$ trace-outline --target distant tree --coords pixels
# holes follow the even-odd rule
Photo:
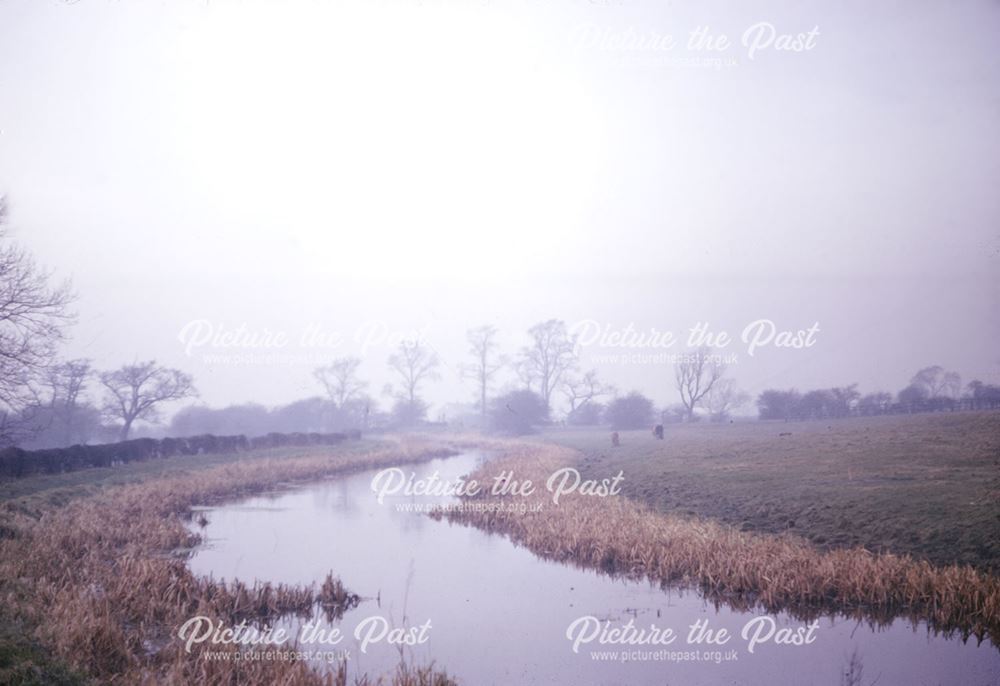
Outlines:
[[[522,389],[509,392],[493,399],[489,415],[491,428],[496,431],[508,434],[520,435],[533,432],[537,427],[547,423],[549,419],[549,409],[540,395],[527,389]]]
[[[322,432],[328,431],[338,407],[331,400],[317,396],[298,400],[276,408],[269,413],[270,430],[281,433],[299,433]]]
[[[784,391],[775,389],[768,389],[760,394],[756,402],[759,412],[760,419],[767,420],[782,419],[787,421],[798,417],[801,411],[800,404],[802,397],[799,392],[793,389]]]
[[[813,419],[828,418],[834,416],[838,405],[837,400],[831,389],[816,389],[804,393],[798,403],[798,413],[801,418],[808,418]]]
[[[596,370],[589,370],[580,377],[568,376],[564,380],[562,386],[564,394],[570,406],[569,414],[573,414],[592,403],[596,398],[615,394],[614,386],[604,383],[598,378]]]
[[[404,341],[399,344],[397,351],[388,358],[388,366],[398,375],[401,385],[401,390],[392,394],[398,399],[404,399],[412,406],[416,407],[420,386],[426,381],[440,378],[437,370],[440,364],[438,356],[421,342],[417,341],[408,342]]]
[[[365,395],[359,395],[340,406],[325,397],[314,397],[302,399],[270,409],[258,404],[243,404],[217,408],[196,405],[183,408],[173,415],[168,431],[170,436],[192,436],[201,434],[258,436],[273,432],[283,433],[296,432],[329,432],[365,428],[366,410],[375,412],[373,401]]]
[[[723,376],[726,367],[716,360],[716,356],[708,347],[702,347],[684,354],[682,360],[674,366],[676,388],[680,395],[681,402],[686,409],[686,416],[689,422],[693,417],[695,410],[712,388]]]
[[[961,393],[961,389],[962,387],[960,374],[956,372],[946,372],[944,379],[944,394],[948,397],[954,399],[958,398]]]
[[[606,408],[602,403],[595,401],[591,401],[578,407],[567,415],[567,421],[571,424],[577,426],[595,426],[602,422]]]
[[[273,416],[264,405],[249,403],[215,409],[204,406],[193,405],[181,409],[172,417],[168,432],[172,436],[193,436],[202,434],[255,436],[278,431]]]
[[[941,397],[957,397],[961,389],[961,376],[955,372],[947,372],[942,366],[935,365],[919,370],[910,381],[910,385],[922,388],[926,393],[926,398],[931,399]]]
[[[922,405],[931,397],[930,392],[925,384],[912,383],[899,392],[897,397],[899,403],[911,410]]]
[[[518,379],[525,389],[534,391],[536,379],[532,368],[527,359],[522,356],[515,359],[511,366]]]
[[[861,395],[857,388],[857,382],[848,386],[831,388],[830,392],[832,399],[832,415],[838,417],[849,417],[857,405]]]
[[[717,422],[725,421],[732,412],[750,403],[750,397],[748,393],[739,390],[736,386],[734,380],[722,378],[715,383],[704,397],[703,402],[705,408],[709,411],[711,420]]]
[[[378,411],[377,402],[366,394],[360,394],[338,407],[332,430],[363,429],[369,428],[372,418]]]
[[[83,397],[83,392],[92,374],[89,360],[79,359],[53,364],[46,372],[36,401],[22,410],[22,421],[25,426],[30,426],[31,430],[20,443],[21,447],[31,449],[54,448],[88,442],[104,434],[100,411]]]
[[[891,407],[893,399],[891,394],[886,392],[875,392],[864,396],[860,398],[857,404],[859,412],[863,415],[879,415],[887,413]]]
[[[9,445],[24,438],[29,432],[20,420],[23,409],[37,400],[38,384],[54,361],[57,346],[65,338],[66,330],[74,319],[68,308],[74,298],[68,282],[52,286],[50,273],[38,267],[30,254],[8,240],[5,229],[7,206],[4,198],[0,198],[0,445]]]
[[[634,429],[647,427],[652,424],[653,414],[653,404],[651,400],[637,391],[632,391],[628,395],[614,399],[609,403],[605,413],[605,419],[610,425],[612,429]]]
[[[19,443],[19,447],[30,450],[67,447],[72,445],[113,440],[116,432],[103,424],[102,412],[90,402],[80,402],[69,412],[63,408],[47,406],[30,407],[25,410],[24,423],[35,428]]]
[[[565,323],[560,320],[553,319],[536,324],[528,330],[532,342],[522,350],[517,370],[529,389],[537,388],[540,395],[547,409],[551,410],[552,395],[566,373],[575,368],[577,361],[577,337],[568,333]]]
[[[90,361],[85,359],[75,359],[52,365],[45,373],[44,385],[47,396],[44,400],[30,406],[24,411],[25,422],[34,424],[38,433],[23,444],[32,447],[62,447],[77,443],[86,443],[101,430],[100,411],[82,399],[83,390],[93,374]]]
[[[392,423],[400,427],[412,427],[424,421],[426,417],[428,408],[427,404],[417,396],[411,401],[405,398],[399,397],[393,406],[391,414]]]
[[[477,400],[481,415],[485,418],[488,410],[487,399],[492,380],[496,373],[502,369],[505,363],[504,358],[497,353],[498,346],[496,339],[498,332],[494,326],[484,325],[469,330],[466,335],[469,346],[469,353],[473,361],[469,364],[463,366],[461,370],[463,376],[473,379],[477,386]]]
[[[1000,386],[988,384],[978,380],[974,380],[967,384],[967,397],[972,400],[973,409],[992,409],[1000,406]]]
[[[940,394],[944,387],[944,368],[938,365],[934,365],[919,370],[912,378],[910,382],[911,386],[919,387],[924,391],[922,395],[926,398],[934,397]]]
[[[127,439],[134,421],[138,420],[153,421],[157,420],[159,405],[198,395],[191,376],[175,369],[158,366],[154,360],[126,365],[117,370],[100,373],[100,381],[106,390],[104,409],[108,416],[122,421],[120,436],[121,440]]]
[[[342,357],[334,359],[330,364],[314,369],[314,375],[324,388],[328,396],[338,407],[342,407],[362,394],[368,384],[358,378],[358,370],[361,363],[360,359],[356,357]]]
[[[683,404],[677,403],[664,408],[660,410],[659,414],[660,420],[663,424],[670,423],[683,423],[687,418],[687,409]]]

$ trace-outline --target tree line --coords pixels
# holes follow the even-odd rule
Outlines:
[[[803,392],[793,389],[784,390],[768,389],[761,393],[756,401],[760,419],[799,420],[923,412],[1000,409],[1000,386],[988,384],[975,379],[963,387],[959,373],[945,370],[940,364],[921,368],[911,379],[909,384],[895,394],[883,391],[862,394],[857,388],[858,384]]]
[[[164,405],[199,396],[192,377],[183,371],[158,364],[155,360],[136,361],[114,369],[97,370],[88,359],[59,360],[57,352],[75,318],[71,308],[75,296],[69,282],[53,283],[52,275],[37,265],[31,255],[6,238],[6,204],[0,198],[0,447],[12,445],[41,448],[129,439],[137,422],[159,423]],[[501,350],[498,328],[485,324],[466,331],[467,355],[459,373],[472,383],[474,414],[437,418],[509,433],[523,433],[555,420],[555,404],[566,408],[559,421],[577,425],[605,424],[617,429],[639,428],[672,421],[723,420],[750,403],[750,396],[738,388],[717,355],[705,347],[683,353],[673,367],[672,383],[679,402],[661,409],[637,390],[622,394],[592,369],[583,369],[578,339],[560,319],[547,319],[528,328],[527,343],[510,355]],[[274,408],[256,404],[236,405],[220,409],[192,406],[178,411],[164,431],[173,436],[208,434],[253,436],[268,433],[303,433],[414,427],[428,422],[427,386],[440,378],[441,358],[427,342],[416,340],[401,342],[384,361],[394,380],[381,389],[382,406],[362,376],[360,357],[338,357],[312,371],[319,395]],[[923,368],[895,397],[883,392],[861,396],[855,386],[807,391],[768,389],[756,399],[761,419],[798,419],[965,407],[997,408],[1000,389],[978,381],[969,382],[963,394],[959,376],[940,367]]]
[[[88,359],[58,360],[57,353],[76,317],[71,309],[75,296],[68,282],[53,284],[52,274],[38,267],[30,255],[6,237],[6,203],[0,198],[0,444],[39,448],[129,439],[137,422],[158,423],[164,405],[199,396],[191,375],[149,360],[135,361],[115,369],[97,370]],[[590,425],[605,421],[619,427],[646,424],[655,419],[651,401],[635,392],[620,397],[615,387],[601,380],[595,370],[581,370],[578,340],[560,319],[548,319],[527,330],[528,343],[512,356],[501,354],[496,327],[484,324],[467,331],[468,359],[460,368],[462,376],[474,383],[478,425],[519,433],[552,420],[553,406],[561,397],[567,409],[565,422]],[[385,361],[395,380],[380,393],[390,404],[383,410],[360,375],[361,359],[354,357],[337,358],[313,371],[323,395],[271,409],[251,404],[218,409],[191,406],[176,414],[167,430],[174,435],[214,433],[252,435],[269,432],[303,432],[414,426],[427,420],[428,405],[423,396],[428,384],[440,378],[440,356],[427,344],[418,340],[401,343]],[[660,414],[694,419],[696,408],[703,408],[718,419],[747,400],[705,349],[697,350],[674,369],[680,404]],[[494,396],[501,369],[516,380]]]
[[[468,359],[460,366],[461,375],[473,382],[476,417],[457,418],[461,422],[506,433],[525,433],[554,420],[554,404],[561,399],[566,412],[562,421],[576,425],[607,424],[616,429],[648,427],[663,421],[693,421],[701,417],[697,410],[703,410],[712,421],[722,421],[750,401],[750,396],[737,388],[717,354],[704,347],[685,353],[674,367],[674,384],[680,403],[658,411],[651,400],[635,390],[621,395],[616,387],[600,378],[596,369],[582,369],[579,341],[562,320],[551,319],[536,323],[526,331],[528,343],[511,356],[500,351],[497,328],[489,324],[467,330]],[[364,406],[366,426],[411,426],[426,420],[427,405],[420,395],[426,383],[437,379],[440,361],[436,353],[421,341],[401,342],[397,351],[388,358],[388,365],[397,378],[397,385],[389,384],[382,391],[394,401],[388,413],[369,413],[377,404],[366,392],[367,385],[359,378],[360,358],[344,357],[313,372],[327,393],[331,407]],[[499,374],[505,369],[514,380],[495,393]]]
[[[111,436],[100,421],[104,417],[118,423],[116,430],[119,437],[127,438],[134,421],[155,419],[162,403],[193,396],[196,392],[190,376],[178,370],[161,367],[152,362],[136,363],[101,372],[93,370],[88,360],[58,361],[57,352],[75,318],[71,305],[75,297],[69,281],[53,284],[51,274],[37,265],[32,256],[6,236],[7,205],[5,199],[0,197],[0,446],[30,442],[46,431],[59,443],[63,445]],[[84,399],[85,388],[96,378],[103,392],[98,405]]]

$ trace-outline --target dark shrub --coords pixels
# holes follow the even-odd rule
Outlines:
[[[605,412],[605,419],[613,429],[635,429],[648,427],[652,426],[653,412],[653,404],[651,400],[638,392],[634,391],[625,396],[614,399],[608,406]]]

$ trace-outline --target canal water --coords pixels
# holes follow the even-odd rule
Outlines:
[[[880,629],[845,618],[823,618],[815,627],[787,616],[716,609],[693,591],[663,590],[647,583],[612,578],[600,573],[542,559],[504,537],[429,517],[416,509],[451,500],[424,496],[388,496],[380,504],[372,487],[373,472],[366,472],[203,510],[208,523],[200,532],[206,540],[189,560],[193,572],[218,578],[307,584],[320,582],[331,569],[363,602],[337,620],[319,622],[319,631],[341,633],[338,641],[323,644],[317,631],[299,645],[321,669],[346,657],[350,674],[390,672],[401,659],[416,665],[435,664],[465,684],[678,685],[785,684],[835,686],[842,684],[991,686],[1000,683],[1000,652],[995,646],[936,635],[903,619]],[[474,470],[485,457],[472,452],[405,468],[420,478],[456,479]],[[629,627],[666,641],[670,630],[675,638],[669,643],[625,644],[599,641],[601,633],[630,637]],[[286,619],[281,623],[291,636],[301,635],[304,619]],[[777,643],[778,637],[811,639],[805,644]],[[729,632],[727,642],[711,643],[722,628]]]

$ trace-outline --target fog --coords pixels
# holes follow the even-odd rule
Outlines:
[[[311,370],[334,356],[357,355],[373,396],[394,378],[385,363],[398,339],[418,335],[442,357],[441,378],[423,391],[435,415],[449,402],[474,402],[476,385],[461,375],[468,327],[494,324],[504,353],[515,356],[532,324],[555,317],[589,337],[580,362],[623,391],[637,389],[661,404],[677,403],[672,367],[649,346],[622,348],[590,334],[595,331],[675,332],[674,352],[683,352],[689,328],[699,323],[731,335],[729,375],[745,390],[858,384],[862,392],[902,389],[917,369],[935,363],[989,383],[1000,383],[1000,196],[995,192],[1000,169],[1000,6],[996,2],[787,4],[568,2],[537,5],[518,2],[32,2],[0,2],[0,194],[8,197],[10,233],[57,277],[72,277],[78,317],[63,355],[91,358],[99,369],[150,358],[193,374],[202,402],[213,406],[252,401],[273,405],[323,393]],[[740,334],[758,319],[795,332],[817,327],[808,348],[749,347]],[[797,36],[800,51],[752,46],[760,22]],[[729,37],[728,49],[690,48],[690,31]],[[496,388],[518,384],[508,369]]]

